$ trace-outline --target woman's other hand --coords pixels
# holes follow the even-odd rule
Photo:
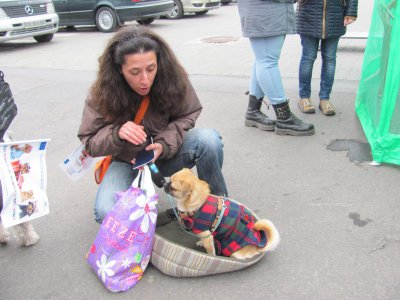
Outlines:
[[[144,130],[144,127],[136,124],[134,122],[128,121],[122,126],[121,127],[118,133],[118,134],[120,138],[121,139],[125,140],[135,145],[139,145],[145,142],[147,137],[147,135]]]
[[[348,26],[349,25],[355,21],[356,21],[356,18],[355,17],[347,16],[344,18],[344,26]]]

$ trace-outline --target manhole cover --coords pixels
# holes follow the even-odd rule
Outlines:
[[[239,37],[227,36],[217,36],[213,37],[209,37],[203,38],[200,40],[204,43],[224,43],[236,41],[240,38]]]

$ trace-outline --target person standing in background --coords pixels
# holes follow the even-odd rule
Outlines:
[[[314,61],[317,57],[319,46],[321,50],[322,63],[320,79],[319,108],[324,115],[329,116],[335,115],[335,110],[329,101],[334,80],[336,65],[336,56],[339,39],[346,31],[346,26],[354,22],[357,18],[358,0],[299,0],[297,4],[297,33],[300,35],[302,47],[302,54],[299,69],[299,98],[298,106],[303,113],[315,113],[315,109],[310,99],[311,93],[311,81]]]
[[[249,90],[249,102],[245,118],[245,125],[251,127],[256,127],[262,130],[273,131],[279,135],[305,136],[314,134],[314,125],[306,123],[299,119],[290,111],[288,99],[285,94],[278,64],[282,48],[286,34],[295,34],[295,17],[293,0],[238,0],[238,7],[241,23],[242,32],[244,37],[248,37],[255,57],[255,62],[253,66]],[[260,111],[263,99],[266,94],[274,109],[276,116],[276,120],[272,120]]]

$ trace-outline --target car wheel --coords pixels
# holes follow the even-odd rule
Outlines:
[[[45,34],[47,35],[34,36],[34,38],[37,42],[41,43],[46,42],[50,42],[53,38],[54,34]]]
[[[166,14],[166,18],[169,19],[178,19],[182,17],[183,15],[183,8],[182,3],[178,0],[174,0],[174,7]]]
[[[146,18],[148,19],[143,19],[137,20],[137,23],[141,25],[148,25],[152,23],[154,23],[152,22],[156,19],[154,18]]]
[[[74,26],[67,26],[65,27],[66,31],[75,31],[76,29],[76,27]]]
[[[207,13],[209,11],[207,10],[203,10],[205,11],[195,12],[196,15],[203,15]]]
[[[97,28],[102,32],[114,32],[117,26],[117,18],[115,12],[111,8],[107,7],[102,7],[97,11],[95,19]]]

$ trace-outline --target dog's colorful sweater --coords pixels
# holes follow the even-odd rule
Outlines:
[[[256,220],[252,213],[242,205],[225,198],[225,205],[227,206],[222,219],[219,225],[213,233],[217,255],[229,256],[233,253],[247,245],[253,245],[262,248],[268,243],[267,238],[264,231],[258,231],[254,229],[254,224]],[[215,219],[218,212],[218,196],[210,195],[204,205],[192,215],[187,215],[182,218],[186,228],[196,234],[210,229]]]

